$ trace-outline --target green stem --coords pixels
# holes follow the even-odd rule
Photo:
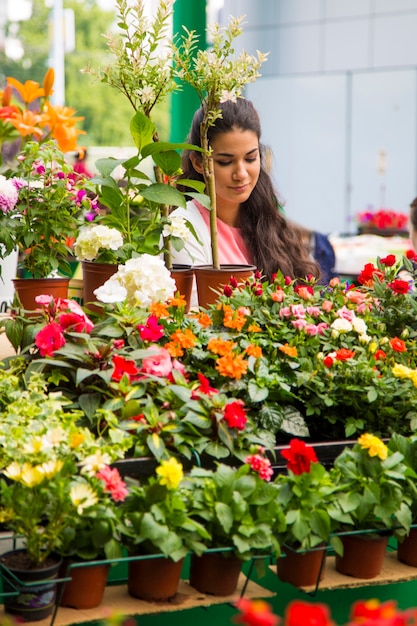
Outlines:
[[[203,150],[202,156],[203,174],[206,186],[206,190],[210,199],[210,228],[211,246],[213,265],[214,269],[220,269],[219,255],[218,250],[217,221],[216,198],[214,167],[213,157],[208,142],[207,134],[208,124],[203,121],[200,128],[201,138],[201,142]]]

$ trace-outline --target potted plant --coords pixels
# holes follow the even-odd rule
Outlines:
[[[337,498],[335,502],[338,509],[338,533],[343,546],[343,553],[336,555],[336,569],[344,574],[361,578],[372,578],[378,575],[381,569],[389,536],[393,533],[395,528],[401,527],[408,531],[412,520],[410,502],[407,496],[407,483],[408,469],[402,453],[391,449],[379,438],[366,432],[359,437],[356,443],[351,448],[347,447],[336,457],[331,473],[331,478],[337,486]],[[360,552],[360,557],[353,551],[356,546]]]
[[[184,558],[190,550],[200,554],[206,549],[206,543],[210,534],[199,521],[191,515],[194,510],[192,491],[183,487],[184,478],[182,464],[172,456],[169,460],[163,460],[157,468],[155,475],[148,478],[129,485],[129,492],[122,505],[122,517],[124,525],[122,539],[130,557],[128,577],[128,591],[130,595],[147,600],[166,600],[174,596],[177,590]]]
[[[292,439],[289,448],[281,449],[280,453],[287,461],[287,472],[279,472],[275,479],[278,501],[284,511],[286,524],[283,532],[278,536],[284,555],[277,561],[277,572],[280,579],[297,586],[314,585],[324,577],[327,546],[332,539],[332,534],[338,525],[335,516],[337,512],[333,500],[338,497],[336,485],[332,481],[330,473],[323,464],[319,463],[313,447],[298,439]],[[339,547],[336,541],[335,548]]]
[[[198,49],[198,37],[194,31],[186,31],[184,35],[178,36],[174,53],[174,62],[177,73],[180,79],[194,88],[199,99],[203,113],[200,129],[200,143],[202,151],[202,166],[205,189],[210,201],[210,231],[212,258],[212,265],[206,273],[215,274],[209,288],[203,292],[203,286],[199,286],[199,276],[203,269],[195,270],[200,305],[205,305],[214,301],[216,297],[211,288],[218,288],[219,284],[224,285],[227,280],[224,276],[219,280],[215,275],[219,273],[220,267],[217,238],[217,221],[215,181],[212,152],[208,137],[208,130],[221,115],[220,104],[226,100],[234,100],[241,96],[245,85],[256,80],[259,75],[259,70],[267,56],[258,51],[256,56],[250,56],[244,50],[237,56],[233,46],[235,40],[242,32],[242,17],[240,18],[230,18],[229,24],[222,29],[217,23],[210,27],[211,45],[206,49]],[[254,267],[248,267],[242,275],[243,279],[252,274]],[[224,268],[230,277],[232,268]],[[234,274],[239,275],[236,267]]]
[[[59,605],[80,609],[94,608],[101,603],[106,585],[110,564],[123,556],[121,537],[121,510],[119,504],[127,496],[127,489],[117,469],[103,464],[100,469],[93,468],[74,477],[70,487],[70,496],[75,506],[71,512],[69,520],[61,536],[59,551],[64,560],[61,574],[71,580],[63,583],[59,599]]]
[[[100,174],[93,179],[97,186],[101,211],[86,214],[87,220],[102,224],[118,231],[122,241],[117,247],[100,246],[95,235],[97,231],[91,224],[83,225],[76,246],[76,253],[83,262],[84,274],[98,273],[97,267],[91,267],[91,262],[109,264],[120,264],[141,254],[159,255],[163,253],[166,266],[171,270],[179,270],[172,267],[171,245],[180,251],[187,237],[194,236],[184,219],[170,218],[169,213],[173,207],[185,207],[185,195],[175,187],[175,179],[180,170],[181,158],[177,151],[187,148],[200,149],[186,144],[160,141],[158,130],[151,118],[155,108],[165,100],[178,86],[174,78],[174,70],[172,64],[172,45],[166,37],[172,13],[172,6],[163,0],[159,1],[151,25],[145,13],[143,2],[130,7],[122,0],[117,0],[119,35],[108,40],[108,47],[116,59],[111,65],[95,70],[88,66],[85,71],[121,92],[130,102],[134,111],[130,124],[131,135],[137,151],[135,155],[127,159],[104,158],[97,161],[96,166]],[[84,298],[86,302],[94,299],[94,289],[103,283],[97,278],[90,290],[88,286]],[[187,181],[189,186],[202,192],[204,186],[197,181]],[[191,287],[192,273],[188,272],[187,293]],[[161,49],[165,40],[163,54]]]
[[[243,562],[256,557],[264,557],[273,554],[278,557],[280,553],[279,533],[284,531],[285,525],[284,513],[278,501],[276,488],[270,481],[272,474],[270,463],[260,450],[256,450],[253,454],[249,454],[243,464],[238,467],[217,463],[215,470],[196,467],[192,468],[189,474],[189,488],[192,495],[196,518],[202,524],[209,534],[209,539],[206,544],[208,549],[203,555],[191,554],[190,584],[202,592],[217,595],[229,595],[235,591]]]
[[[62,285],[60,296],[65,297],[71,272],[69,260],[72,254],[71,244],[79,215],[84,205],[91,203],[87,194],[88,181],[74,175],[72,167],[65,159],[56,142],[52,140],[40,144],[34,141],[26,143],[17,158],[17,166],[9,172],[9,176],[5,181],[6,193],[1,195],[2,203],[7,202],[0,221],[2,232],[6,233],[2,254],[8,254],[17,247],[21,256],[21,266],[30,282],[25,282],[25,278],[17,278],[14,283],[25,309],[34,309],[34,301],[32,293],[26,300],[20,288],[21,284],[27,289],[36,285],[39,293],[48,288],[41,281],[54,278],[54,285]]]

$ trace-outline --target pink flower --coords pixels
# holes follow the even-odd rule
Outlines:
[[[281,307],[281,309],[279,311],[279,316],[282,318],[286,318],[291,317],[291,311],[290,307]]]
[[[321,312],[319,307],[317,306],[310,306],[306,308],[307,312],[307,313],[313,317],[319,317]]]
[[[245,462],[251,466],[251,469],[258,473],[261,479],[269,482],[274,473],[269,460],[259,454],[254,455],[250,455],[246,457]]]
[[[315,336],[317,335],[319,331],[318,326],[317,326],[314,324],[306,324],[305,329],[306,334],[310,335],[311,336]]]
[[[41,356],[51,356],[57,350],[64,346],[66,342],[60,326],[55,322],[51,322],[42,328],[35,337],[35,343],[39,350]]]
[[[173,366],[169,352],[164,348],[156,346],[152,346],[147,349],[148,356],[143,359],[141,371],[151,375],[163,377],[167,377],[172,370]]]
[[[339,317],[346,320],[350,322],[352,322],[355,316],[355,312],[349,309],[345,306],[342,306],[337,312],[338,317]]]
[[[128,495],[128,491],[125,484],[122,479],[117,468],[112,469],[110,466],[106,466],[96,474],[97,478],[98,478],[104,482],[104,491],[111,494],[114,501],[123,501],[126,497]]]
[[[139,332],[140,336],[143,341],[147,341],[156,342],[164,336],[164,329],[162,325],[158,324],[158,318],[154,315],[150,315],[147,320],[145,325],[138,325],[137,328]]]
[[[292,321],[292,324],[297,330],[301,330],[307,326],[307,323],[305,319],[300,319],[302,318],[295,320]]]
[[[304,318],[306,314],[306,310],[304,306],[300,304],[301,305],[292,305],[291,307],[291,311],[294,317],[300,318]]]
[[[326,312],[330,312],[333,308],[333,304],[332,302],[328,300],[324,300],[321,305],[323,310]]]

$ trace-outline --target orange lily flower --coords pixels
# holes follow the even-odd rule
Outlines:
[[[39,86],[39,83],[31,80],[27,80],[24,84],[12,77],[7,77],[7,81],[9,85],[13,86],[18,92],[26,106],[32,102],[40,97],[44,97],[45,93],[44,89]]]
[[[20,112],[17,106],[13,105],[7,105],[9,106],[4,106],[0,108],[0,119],[7,121],[14,116],[15,113],[20,113]]]
[[[55,75],[54,70],[53,68],[49,68],[46,73],[44,79],[43,84],[44,94],[46,98],[53,94],[53,88]]]
[[[0,90],[0,98],[2,107],[7,107],[10,105],[12,94],[12,88],[10,85],[6,85],[5,89],[2,93]]]
[[[29,110],[26,110],[21,113],[20,111],[15,112],[11,118],[8,118],[8,122],[13,125],[20,134],[20,135],[24,137],[32,134],[37,136],[40,138],[43,134],[42,130],[36,125],[42,120],[42,116]]]
[[[86,131],[84,131],[77,129],[73,126],[66,126],[62,124],[58,124],[53,131],[53,137],[58,143],[62,151],[65,152],[78,150],[77,142],[79,134],[86,134]]]
[[[51,126],[61,125],[74,126],[76,123],[85,119],[83,116],[74,117],[76,111],[74,108],[68,107],[64,105],[53,105],[46,101],[44,108],[44,112],[49,115],[51,122]]]

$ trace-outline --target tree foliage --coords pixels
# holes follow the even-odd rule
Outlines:
[[[110,55],[104,35],[115,27],[115,11],[108,11],[101,9],[96,0],[64,0],[64,9],[72,9],[74,13],[75,29],[75,50],[65,53],[65,104],[76,109],[77,114],[85,118],[82,126],[86,133],[83,143],[88,146],[131,146],[133,141],[128,127],[135,112],[127,99],[107,85],[94,80],[90,75],[83,74],[82,70],[88,65],[97,66],[110,62]],[[50,45],[52,36],[51,13],[43,0],[33,0],[32,16],[29,20],[6,24],[6,35],[11,36],[18,26],[17,38],[21,41],[24,53],[21,59],[16,60],[7,57],[4,50],[0,50],[0,89],[4,87],[6,76],[13,76],[20,81],[33,80],[41,83],[47,67],[51,65],[50,56]],[[167,138],[169,133],[168,104],[156,109],[154,117],[162,139]],[[45,38],[45,25],[49,22],[48,35]]]

